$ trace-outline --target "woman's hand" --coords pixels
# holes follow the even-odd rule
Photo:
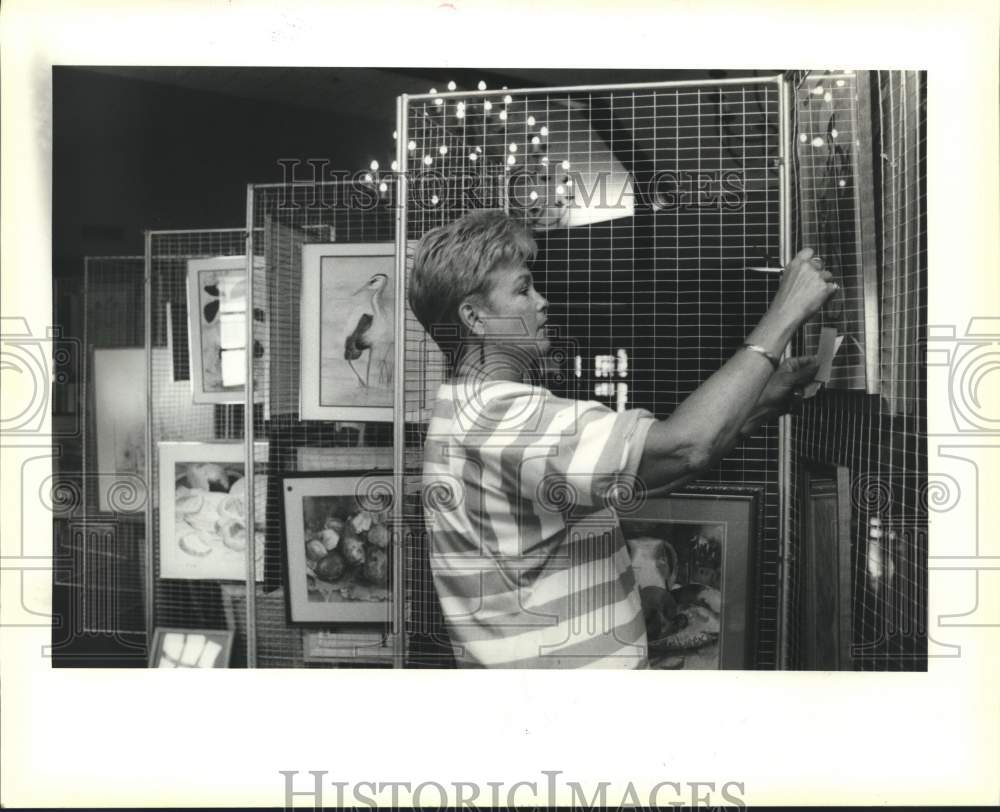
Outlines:
[[[829,271],[822,270],[822,261],[811,248],[803,248],[791,261],[783,273],[782,280],[771,307],[799,325],[806,321],[821,308],[826,301],[838,288]]]
[[[777,371],[773,373],[757,401],[754,411],[740,432],[745,435],[751,434],[760,424],[773,417],[788,412],[794,398],[806,386],[813,381],[818,370],[818,361],[814,355],[784,359]]]

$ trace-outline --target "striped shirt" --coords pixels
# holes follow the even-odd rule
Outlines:
[[[445,383],[439,390],[425,440],[423,476],[431,572],[458,661],[463,666],[522,668],[596,667],[633,668],[646,666],[646,636],[638,589],[613,503],[614,491],[635,476],[653,416],[645,410],[613,411],[598,402],[560,399],[542,387],[497,380],[477,386],[464,382]]]

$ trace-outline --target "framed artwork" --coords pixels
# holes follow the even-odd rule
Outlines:
[[[391,664],[393,657],[393,648],[386,634],[380,631],[359,631],[335,632],[324,630],[306,631],[303,635],[303,655],[306,662],[361,663]]]
[[[851,527],[852,523],[850,473],[848,468],[799,457],[798,509],[800,541],[799,576],[802,582],[799,612],[801,668],[809,670],[850,670],[853,666],[851,650],[853,629],[852,594]],[[881,538],[869,539],[869,545],[881,545]],[[879,548],[879,561],[884,559]]]
[[[201,629],[196,630],[173,628],[157,627],[154,632],[153,640],[149,652],[149,663],[151,668],[228,668],[235,633],[231,630]]]
[[[159,565],[161,578],[196,580],[245,580],[248,537],[245,502],[246,492],[244,446],[242,442],[216,443],[162,442],[158,444],[159,462]],[[263,581],[264,531],[266,510],[267,476],[258,473],[254,479],[255,531],[255,579]],[[267,460],[267,443],[257,443],[255,449],[256,460]]]
[[[378,469],[391,470],[393,466],[393,449],[388,447],[300,447],[296,449],[296,470],[306,472],[330,472],[344,470],[367,470]]]
[[[246,256],[192,259],[187,262],[187,299],[189,342],[190,376],[194,403],[243,403],[246,372],[246,319],[251,316],[255,323],[253,348],[254,364],[254,389],[262,397],[268,360],[269,329],[266,305],[257,304],[252,315],[247,313]],[[263,258],[257,257],[255,261],[255,276],[264,270]]]
[[[763,488],[726,486],[690,487],[665,497],[648,499],[637,511],[621,518],[621,525],[632,559],[632,565],[639,587],[647,629],[651,668],[688,669],[748,669],[752,641],[750,565],[761,532]]]
[[[289,618],[292,623],[388,623],[391,591],[393,482],[391,470],[323,472],[286,475],[282,483],[286,548],[286,571]]]
[[[146,352],[141,348],[95,349],[93,355],[95,429],[99,510],[120,513],[142,512],[145,500],[134,498],[135,491],[145,491],[146,379]]]
[[[391,421],[393,416],[395,285],[395,250],[393,242],[380,243],[306,244],[302,246],[302,275],[300,353],[300,415],[302,419],[382,421]]]

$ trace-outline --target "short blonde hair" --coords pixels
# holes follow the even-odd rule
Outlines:
[[[446,354],[454,355],[466,335],[458,315],[458,306],[469,296],[489,294],[491,271],[502,265],[533,261],[537,251],[536,242],[526,228],[501,210],[491,209],[474,211],[447,225],[428,231],[420,240],[416,249],[408,296],[411,309],[424,328]]]

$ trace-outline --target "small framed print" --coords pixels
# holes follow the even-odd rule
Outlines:
[[[200,629],[188,629],[157,627],[154,632],[153,640],[149,652],[149,664],[151,668],[228,668],[234,638],[234,630]]]
[[[349,623],[389,623],[391,602],[393,478],[390,470],[287,474],[282,481],[286,551],[286,572],[290,622],[326,624]]]
[[[750,566],[761,531],[763,488],[720,485],[688,488],[665,497],[648,499],[636,512],[621,518],[621,527],[632,558],[632,566],[639,587],[647,629],[650,668],[698,670],[749,668],[752,635]]]
[[[354,631],[334,632],[326,630],[308,631],[303,634],[303,655],[306,662],[329,663],[352,663],[356,664],[391,665],[393,658],[393,647],[385,633],[377,629],[373,631]]]
[[[158,444],[159,464],[159,576],[164,579],[211,580],[245,580],[247,576],[246,548],[249,543],[246,515],[246,490],[244,444],[239,442],[217,443],[162,442]],[[254,526],[255,580],[263,581],[264,535],[266,510],[267,476],[258,473],[254,478]],[[267,459],[268,447],[266,443],[256,443],[255,454],[258,465]]]
[[[187,298],[189,341],[190,375],[194,403],[243,403],[245,398],[244,387],[246,377],[247,319],[252,318],[254,322],[252,354],[253,358],[255,399],[262,399],[268,361],[269,329],[266,302],[255,304],[252,315],[247,312],[247,260],[245,256],[190,259],[187,265]],[[264,273],[264,258],[256,257],[254,263],[255,278]]]

